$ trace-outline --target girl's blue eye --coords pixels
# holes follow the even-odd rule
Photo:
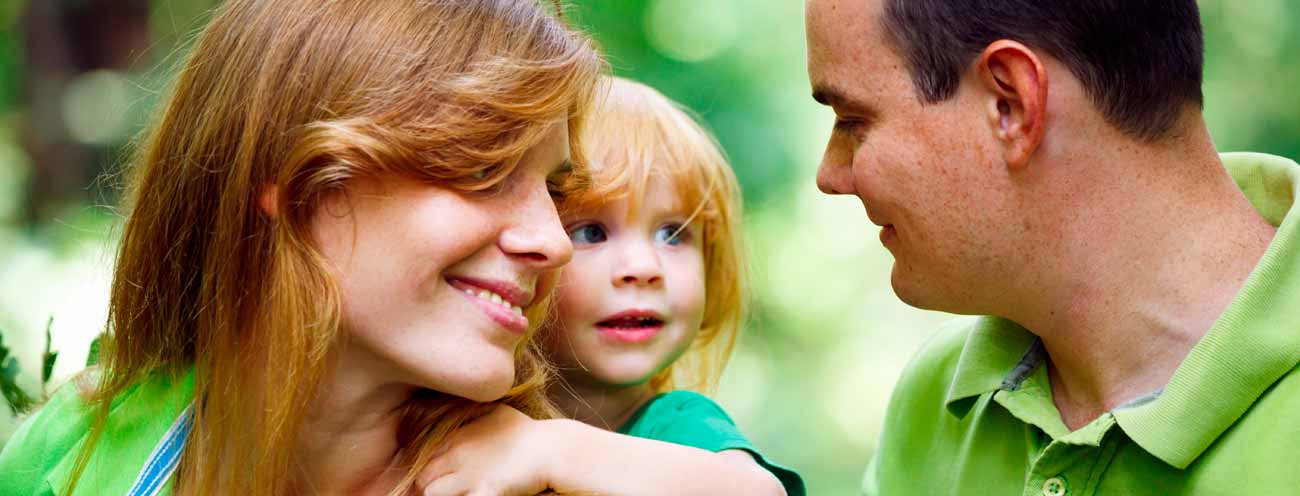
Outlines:
[[[681,224],[672,223],[659,227],[654,234],[654,240],[657,242],[662,242],[671,246],[677,246],[682,242],[686,232]]]
[[[570,230],[570,238],[574,243],[585,244],[592,244],[606,241],[607,237],[604,228],[597,224],[586,224]]]

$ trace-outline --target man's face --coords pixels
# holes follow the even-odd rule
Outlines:
[[[1012,251],[1002,244],[1017,226],[1009,181],[990,123],[996,118],[996,103],[965,77],[956,97],[934,104],[923,104],[914,87],[906,64],[887,41],[880,22],[884,0],[807,0],[808,72],[816,100],[833,108],[837,119],[817,175],[818,188],[829,194],[852,194],[860,198],[872,223],[882,226],[881,241],[895,258],[891,284],[901,299],[914,306],[960,313],[978,313],[987,307],[988,289],[1005,274]]]

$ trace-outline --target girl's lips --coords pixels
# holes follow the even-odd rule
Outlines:
[[[663,330],[664,325],[661,323],[648,326],[631,328],[603,326],[598,324],[595,327],[600,334],[607,337],[620,342],[633,344],[645,342],[655,337],[659,332]]]
[[[665,321],[661,314],[651,310],[634,309],[620,312],[596,323],[594,327],[600,334],[613,340],[625,343],[642,343],[655,337],[664,327]]]

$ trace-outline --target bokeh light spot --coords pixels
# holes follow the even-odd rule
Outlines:
[[[100,70],[83,74],[69,84],[63,96],[63,118],[69,135],[79,142],[98,145],[108,145],[124,142],[130,133],[131,123],[128,113],[132,91],[130,81],[123,75],[114,71]]]
[[[656,0],[651,3],[646,27],[648,40],[655,50],[668,57],[685,62],[699,62],[716,57],[734,45],[739,33],[737,18],[732,2],[727,0],[713,0],[705,2],[697,2],[693,0]]]

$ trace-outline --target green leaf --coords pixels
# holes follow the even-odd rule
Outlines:
[[[45,332],[46,343],[42,361],[42,375],[41,377],[42,389],[48,384],[58,355],[57,351],[51,351],[52,342],[51,331],[53,317],[51,316],[47,321]]]
[[[36,401],[17,385],[17,380],[20,370],[17,360],[13,357],[6,357],[0,366],[0,393],[3,397],[8,407],[15,415],[23,413],[29,410]],[[0,350],[4,355],[8,355],[8,350],[0,342]]]
[[[18,385],[18,377],[20,373],[19,365],[15,357],[11,356],[11,351],[4,343],[2,330],[0,333],[0,395],[4,400],[8,408],[16,415],[23,413],[31,409],[36,401]]]
[[[104,334],[101,334],[95,338],[90,345],[86,363],[87,368],[96,364],[97,364],[99,358],[101,346],[101,341],[104,337]]]

